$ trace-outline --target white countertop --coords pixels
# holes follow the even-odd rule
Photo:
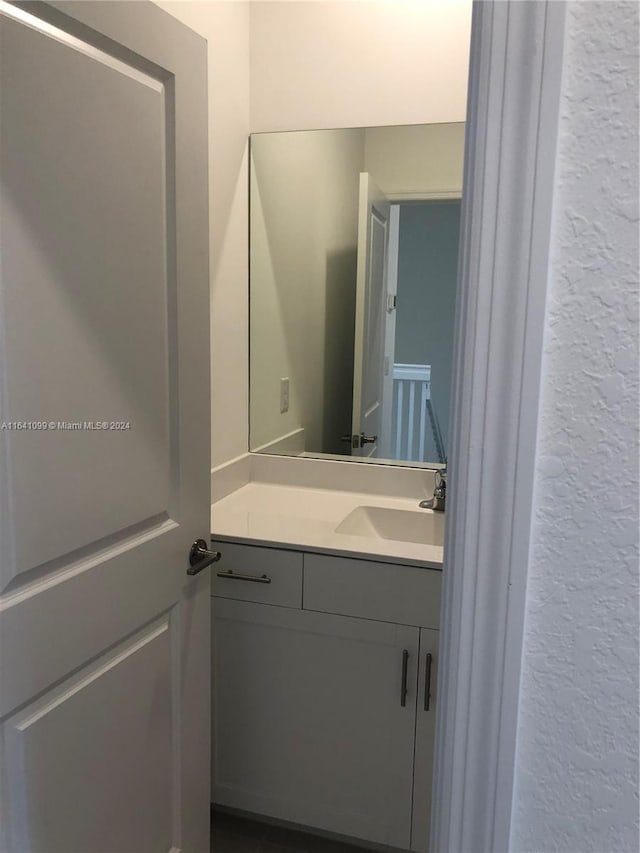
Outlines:
[[[362,505],[415,511],[417,507],[416,499],[348,491],[290,486],[260,482],[250,482],[213,504],[211,508],[211,530],[214,538],[246,541],[250,543],[364,557],[385,562],[400,563],[442,569],[443,547],[364,536],[347,535],[335,532],[335,528],[351,511]]]

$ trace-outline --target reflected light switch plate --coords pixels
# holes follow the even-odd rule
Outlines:
[[[289,409],[289,396],[290,382],[288,377],[280,378],[280,413],[286,413]]]

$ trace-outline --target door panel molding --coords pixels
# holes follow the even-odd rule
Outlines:
[[[5,716],[33,696],[37,695],[71,671],[76,669],[137,628],[141,612],[152,618],[166,610],[180,594],[185,582],[187,562],[186,554],[175,554],[171,570],[158,570],[166,560],[167,536],[175,536],[180,530],[174,526],[168,534],[155,536],[143,545],[137,545],[134,565],[133,548],[124,549],[118,557],[111,557],[86,570],[63,576],[59,582],[38,587],[30,596],[18,595],[9,607],[0,612],[0,681],[2,688],[0,695],[0,717]],[[28,667],[13,668],[9,649],[17,647],[32,664]],[[51,635],[61,614],[75,614],[56,635],[56,642],[52,643]],[[208,575],[203,574],[189,584],[197,591],[209,586]],[[96,619],[96,608],[102,613],[109,613],[109,619]]]
[[[151,74],[148,63],[143,63],[147,68],[140,68],[133,53],[125,59],[97,46],[97,40],[106,41],[95,32],[96,42],[85,31],[83,36],[74,35],[74,31],[78,30],[77,22],[67,18],[67,27],[56,25],[28,11],[39,7],[40,12],[46,15],[45,3],[34,2],[21,4],[0,0],[0,12],[5,15],[59,42],[103,63],[114,70],[118,71],[145,85],[149,86],[159,93],[163,88],[162,81],[169,73],[163,70],[159,74]]]
[[[0,596],[0,612],[14,605],[20,600],[24,600],[97,565],[105,560],[119,555],[179,526],[177,522],[169,518],[167,513],[163,512],[76,550],[62,556],[25,570],[13,576]]]
[[[19,817],[10,823],[10,849],[60,850],[73,839],[85,849],[104,849],[104,843],[111,843],[114,849],[123,849],[123,844],[134,845],[137,850],[169,848],[175,835],[174,816],[177,726],[175,718],[180,709],[171,698],[180,679],[179,662],[173,654],[175,627],[174,614],[170,611],[31,702],[1,723],[8,776],[23,782],[11,788],[9,814]],[[111,703],[116,694],[127,711],[117,715]],[[82,720],[81,725],[69,725],[73,719]],[[70,821],[69,806],[74,808]],[[94,802],[93,791],[100,796]]]
[[[80,673],[74,674],[12,716],[7,718],[6,723],[22,733],[60,706],[105,674],[122,663],[169,630],[169,616],[165,615],[159,620],[118,645],[115,649],[102,655],[83,668]]]

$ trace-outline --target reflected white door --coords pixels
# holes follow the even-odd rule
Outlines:
[[[393,458],[392,441],[392,422],[394,387],[395,339],[396,334],[399,239],[400,223],[400,204],[391,204],[390,208],[389,229],[389,237],[387,257],[387,282],[386,286],[387,300],[385,306],[383,376],[381,425],[378,446],[378,456],[389,459]]]
[[[384,341],[385,337],[387,260],[389,237],[390,203],[368,173],[360,173],[357,271],[352,430],[352,455],[373,457],[378,455],[378,443],[382,426],[382,411],[384,368]]]
[[[187,576],[189,546],[198,537],[209,538],[209,406],[206,43],[151,3],[64,3],[0,5],[0,179],[0,403],[0,849],[5,853],[108,853],[208,849],[209,775],[209,571]]]

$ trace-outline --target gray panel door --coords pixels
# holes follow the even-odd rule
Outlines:
[[[209,771],[209,570],[187,577],[189,547],[196,538],[209,538],[209,404],[206,42],[150,3],[0,4],[0,734],[0,850],[71,853],[208,849]]]

